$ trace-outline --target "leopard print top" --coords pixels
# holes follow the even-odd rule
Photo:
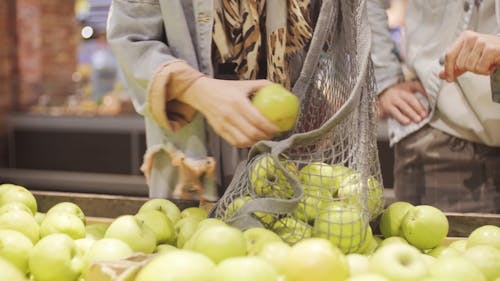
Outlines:
[[[267,27],[273,19],[270,15],[266,15],[266,0],[219,0],[219,8],[216,12],[214,23],[213,39],[217,52],[215,58],[218,63],[232,63],[236,64],[235,72],[239,78],[247,80],[256,79],[261,66],[259,62],[265,60],[267,69],[267,79],[283,85],[287,88],[291,87],[289,64],[290,57],[305,47],[309,42],[312,36],[312,32],[310,13],[310,0],[271,0],[275,1],[282,1],[287,9],[287,18],[281,22],[285,24],[279,25],[266,34]]]

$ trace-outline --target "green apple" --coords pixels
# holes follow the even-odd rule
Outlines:
[[[18,185],[8,184],[0,184],[0,207],[6,204],[14,202],[19,202],[24,204],[31,210],[31,214],[35,214],[37,211],[37,203],[35,198],[29,190],[24,187]]]
[[[438,258],[434,264],[429,268],[431,276],[446,278],[455,281],[487,281],[480,269],[473,263],[464,257],[444,257],[442,258]]]
[[[29,268],[36,281],[52,281],[59,280],[76,281],[81,273],[83,266],[82,258],[77,254],[76,245],[74,241],[66,234],[57,233],[43,237],[33,248],[29,260]]]
[[[300,109],[300,104],[299,99],[295,95],[279,84],[272,84],[261,88],[255,92],[252,98],[252,103],[259,111],[265,117],[274,124],[280,128],[280,131],[287,131],[293,128],[296,122]]]
[[[328,240],[319,238],[309,238],[296,243],[292,248],[286,260],[287,267],[285,271],[285,275],[288,281],[308,281],[312,280],[333,281],[344,281],[349,275],[349,265],[346,258],[337,247],[331,244]]]
[[[165,243],[174,244],[176,240],[176,234],[174,226],[172,222],[165,213],[154,209],[145,210],[138,212],[135,216],[140,222],[148,226],[152,229],[155,234],[156,238],[156,244],[161,244]]]
[[[121,240],[112,238],[104,238],[94,242],[90,247],[84,257],[84,267],[83,272],[87,272],[86,271],[92,263],[106,261],[114,261],[130,257],[133,253],[132,249],[126,243]]]
[[[299,173],[299,180],[304,184],[311,186],[321,187],[329,190],[333,196],[337,195],[337,192],[341,186],[343,180],[355,172],[351,169],[340,164],[330,165],[325,163],[319,162],[312,162],[301,169]]]
[[[269,263],[273,265],[278,274],[284,275],[287,265],[286,260],[291,250],[291,246],[286,243],[282,241],[280,242],[271,242],[264,244],[261,250],[257,255],[263,258]]]
[[[201,253],[208,257],[216,263],[218,263],[225,259],[232,257],[243,256],[247,254],[247,243],[242,231],[236,228],[228,226],[218,225],[216,226],[212,226],[199,229],[192,238],[191,250]]]
[[[381,216],[380,221],[380,230],[382,234],[386,239],[392,236],[402,236],[401,226],[403,219],[408,211],[414,208],[414,206],[407,202],[399,201],[391,204],[384,210]]]
[[[369,273],[370,269],[370,261],[368,256],[360,254],[355,253],[351,253],[351,254],[346,255],[347,261],[349,265],[350,276],[363,275],[361,274]]]
[[[40,228],[38,224],[35,220],[33,216],[24,211],[17,210],[13,210],[0,215],[0,229],[9,229],[19,231],[25,235],[31,240],[33,244],[36,244],[40,237]]]
[[[467,239],[467,249],[478,245],[487,245],[495,247],[500,250],[500,227],[492,225],[484,225],[473,230]]]
[[[161,254],[173,251],[174,250],[179,250],[178,248],[172,245],[168,244],[160,244],[159,246],[158,244],[154,252],[160,254]]]
[[[198,225],[202,219],[201,217],[195,216],[189,216],[185,218],[181,218],[175,225],[177,236],[176,246],[179,248],[183,248],[185,243],[191,238],[196,231]]]
[[[108,223],[93,223],[91,224],[87,224],[85,227],[86,236],[84,237],[91,238],[97,240],[104,238],[104,235],[109,225]]]
[[[296,217],[306,222],[313,223],[319,213],[328,208],[331,202],[333,202],[333,197],[330,191],[324,188],[303,184],[302,187],[303,191],[303,195],[301,198],[297,208],[293,213]]]
[[[46,213],[38,212],[34,214],[35,221],[40,225],[41,225],[42,221],[45,219],[46,215]]]
[[[484,275],[487,281],[493,281],[497,278],[500,278],[500,250],[494,247],[485,245],[480,245],[469,248],[465,251],[464,256],[466,258],[470,261],[477,266]]]
[[[28,265],[28,259],[33,247],[33,242],[23,234],[17,231],[6,229],[0,229],[0,257],[6,259],[17,267],[21,272],[26,274],[29,270]]]
[[[141,269],[134,281],[213,281],[212,275],[216,264],[207,257],[201,254],[187,250],[177,250],[156,256]]]
[[[12,264],[8,261],[0,257],[0,273],[1,271],[0,277],[0,281],[27,281],[23,273],[22,273]]]
[[[11,202],[13,203],[8,203],[1,206],[0,209],[0,215],[6,212],[13,210],[19,210],[24,211],[31,215],[33,215],[31,209],[29,208],[24,204],[20,202]]]
[[[343,180],[337,194],[337,197],[342,199],[349,204],[354,205],[365,205],[363,201],[363,190],[362,190],[364,186],[361,181],[361,175],[358,173],[354,173],[347,177]],[[373,177],[368,177],[366,186],[367,190],[366,195],[366,206],[371,218],[372,219],[379,215],[383,208],[383,187],[377,179]]]
[[[461,239],[459,240],[453,241],[453,242],[449,244],[449,247],[453,248],[460,252],[460,253],[464,253],[466,251],[467,247],[467,240],[465,239]]]
[[[344,208],[340,208],[334,205],[334,206],[321,213],[314,222],[313,231],[312,233],[313,237],[320,237],[330,240],[335,246],[339,247],[342,252],[346,254],[355,252],[359,250],[363,244],[366,237],[367,231],[366,229],[368,224],[366,220],[359,209],[353,206]]]
[[[182,210],[180,214],[180,219],[187,217],[197,217],[201,220],[207,218],[208,213],[207,210],[204,209],[199,207],[189,207],[187,208]]]
[[[217,265],[213,273],[213,281],[257,281],[277,281],[278,275],[273,266],[261,257],[253,256],[247,256],[245,257],[234,257],[226,259]]]
[[[227,205],[226,210],[224,215],[224,219],[226,220],[234,215],[235,212],[240,208],[247,202],[252,200],[252,196],[242,196],[244,197],[239,197],[233,200],[232,202]],[[271,225],[273,224],[275,220],[275,216],[273,214],[261,212],[255,212],[253,215],[257,217],[264,225]]]
[[[435,258],[445,257],[454,256],[459,256],[463,254],[459,251],[457,249],[446,246],[439,246],[437,247],[436,247],[427,252],[427,254]]]
[[[115,238],[121,240],[129,245],[131,249],[135,252],[140,252],[148,254],[153,252],[156,246],[156,236],[153,230],[143,222],[139,219],[134,216],[130,215],[122,215],[113,220],[107,230],[104,237],[107,238]]]
[[[378,247],[379,248],[383,247],[390,244],[399,243],[408,244],[408,243],[404,238],[397,236],[393,236],[382,240]]]
[[[271,230],[275,232],[282,240],[290,244],[294,244],[305,238],[310,238],[312,235],[312,227],[307,223],[293,217],[283,217],[276,221],[273,225]]]
[[[421,255],[428,268],[433,264],[434,264],[437,259],[437,258],[434,257],[430,255],[428,255],[424,253],[421,254]]]
[[[161,198],[155,198],[149,200],[143,204],[140,208],[138,212],[139,213],[142,211],[149,210],[153,209],[165,213],[174,225],[181,217],[180,212],[181,212],[177,205],[171,201],[167,199]]]
[[[419,205],[409,210],[403,219],[401,225],[404,238],[412,245],[422,250],[431,249],[441,244],[447,236],[449,228],[449,224],[447,218],[443,212],[433,206],[423,205]]]
[[[90,238],[82,238],[74,240],[77,250],[77,254],[82,257],[84,257],[90,248],[97,240]]]
[[[377,242],[374,238],[372,230],[370,225],[367,225],[366,229],[366,233],[364,237],[363,242],[357,252],[361,254],[368,255],[372,254],[376,249],[378,247],[378,243]]]
[[[82,221],[78,216],[71,213],[59,212],[52,212],[51,214],[47,213],[47,215],[40,225],[40,236],[43,237],[55,233],[64,233],[75,239],[85,238],[85,225]]]
[[[267,243],[274,242],[282,242],[282,240],[277,234],[270,230],[264,228],[256,227],[243,230],[243,234],[247,244],[247,249],[248,255],[257,255]]]
[[[182,248],[192,250],[193,244],[196,239],[196,236],[204,229],[215,226],[228,226],[226,223],[218,219],[214,218],[206,218],[198,223],[195,228],[194,232],[184,244]]]
[[[372,273],[366,273],[364,274],[356,275],[347,279],[346,281],[392,281],[380,275]]]
[[[428,269],[426,263],[419,250],[410,245],[401,243],[397,243],[393,244],[387,245],[377,250],[372,256],[370,260],[370,270],[373,272],[381,275],[392,281],[404,280],[405,281],[418,281],[428,275]]]
[[[62,212],[71,214],[75,215],[82,220],[83,223],[86,223],[86,218],[84,213],[78,205],[72,202],[60,202],[51,207],[47,212],[46,215],[48,215],[55,212]]]
[[[289,198],[294,195],[290,183],[281,169],[277,167],[277,164],[273,157],[269,154],[263,154],[256,157],[250,164],[249,177],[250,184],[255,194],[261,197],[267,197],[271,196],[281,198]],[[282,160],[281,163],[292,175],[296,175],[296,167],[294,162]]]

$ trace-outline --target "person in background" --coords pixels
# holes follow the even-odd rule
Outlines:
[[[403,74],[403,63],[391,52],[393,45],[387,26],[386,0],[368,0],[368,14],[372,29],[372,55],[377,86],[380,115],[387,119],[389,140],[395,152],[394,185],[396,199],[412,203],[433,205],[447,211],[500,213],[500,207],[500,149],[500,104],[492,102],[489,77],[468,73],[458,77],[447,74],[448,81],[441,80],[439,76],[444,67],[439,63],[441,58],[463,32],[472,31],[491,35],[498,34],[500,30],[495,11],[500,1],[447,0],[429,1],[420,0],[408,1],[405,18],[406,36],[406,57],[404,63],[414,78]],[[450,67],[447,63],[445,72],[449,74]],[[459,68],[461,72],[467,69]]]
[[[270,139],[278,132],[278,128],[264,117],[251,103],[249,96],[259,89],[274,82],[290,88],[298,76],[313,29],[312,10],[317,9],[319,0],[280,0],[258,1],[214,0],[195,1],[191,0],[113,0],[108,22],[107,37],[126,79],[136,110],[146,118],[147,150],[142,168],[147,178],[151,197],[186,197],[186,189],[203,190],[203,197],[209,201],[215,201],[232,178],[237,164],[246,157],[247,148],[259,141]]]

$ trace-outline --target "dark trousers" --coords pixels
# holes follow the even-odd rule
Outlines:
[[[500,148],[487,146],[471,142],[454,137],[427,125],[420,130],[408,136],[395,145],[395,160],[394,175],[395,181],[394,188],[397,201],[406,201],[416,205],[431,205],[448,212],[467,212],[500,213]]]

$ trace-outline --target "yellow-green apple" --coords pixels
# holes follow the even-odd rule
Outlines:
[[[464,253],[466,251],[467,247],[467,240],[465,239],[461,239],[454,241],[449,244],[449,247],[453,248],[460,252],[460,253]]]
[[[303,194],[298,205],[296,209],[293,213],[296,217],[306,222],[313,223],[319,213],[326,209],[333,201],[333,197],[331,193],[328,189],[310,185],[302,184]]]
[[[426,263],[419,250],[410,245],[401,243],[397,243],[393,244],[387,245],[379,249],[371,256],[370,263],[370,271],[381,275],[392,281],[418,281],[428,275],[428,269]]]
[[[175,227],[177,235],[176,246],[179,248],[183,248],[185,243],[189,240],[196,231],[198,225],[202,219],[201,217],[195,216],[190,216],[185,218],[181,218],[175,225]]]
[[[55,212],[61,212],[73,214],[75,215],[82,220],[83,223],[86,223],[86,218],[84,213],[78,205],[72,202],[60,202],[51,207],[47,212],[46,215],[48,215]]]
[[[467,239],[467,249],[478,245],[487,245],[495,247],[500,250],[500,227],[492,225],[484,225],[473,230]]]
[[[304,184],[311,186],[321,187],[329,190],[333,196],[337,195],[337,192],[339,189],[343,180],[355,172],[351,169],[340,164],[330,165],[325,163],[319,162],[312,162],[301,169],[299,173],[299,180]]]
[[[1,206],[0,209],[0,215],[6,212],[13,210],[19,210],[24,211],[31,215],[33,215],[31,209],[29,208],[24,204],[20,202],[11,202],[13,203],[8,203]]]
[[[257,255],[266,244],[273,242],[282,242],[282,240],[277,234],[270,230],[264,228],[258,227],[254,227],[242,231],[247,244],[247,251],[248,255]]]
[[[436,258],[451,256],[459,256],[463,254],[459,251],[457,249],[446,246],[441,245],[434,248],[427,252],[427,256],[428,255],[432,256]]]
[[[378,246],[378,242],[374,239],[373,233],[370,225],[367,225],[366,229],[366,233],[362,243],[358,251],[356,252],[366,255],[370,255],[375,251]]]
[[[256,157],[251,163],[249,174],[249,178],[250,184],[255,194],[261,197],[265,197],[272,196],[280,198],[290,198],[293,194],[290,183],[281,169],[277,167],[277,164],[273,157],[269,154],[263,154]],[[296,175],[296,167],[294,162],[282,160],[281,163],[287,171],[293,175]]]
[[[466,258],[478,267],[484,275],[487,281],[493,281],[497,278],[500,278],[500,250],[494,247],[486,245],[479,245],[470,248],[465,251],[464,256]]]
[[[247,256],[243,257],[231,257],[219,263],[214,270],[213,275],[213,281],[254,281],[258,280],[261,281],[277,281],[278,275],[276,271],[272,265],[262,258],[257,256]]]
[[[189,207],[187,208],[182,210],[180,214],[180,219],[187,217],[198,217],[199,219],[203,219],[207,218],[208,213],[207,210],[204,209],[199,207]]]
[[[154,252],[157,253],[161,254],[169,252],[175,250],[179,250],[178,248],[172,245],[168,244],[160,244],[159,246],[158,244]]]
[[[6,259],[17,267],[24,274],[28,273],[29,268],[28,265],[28,259],[33,247],[33,242],[23,234],[17,231],[6,229],[0,229],[0,257]]]
[[[34,214],[35,221],[40,225],[41,225],[42,221],[45,219],[46,215],[47,214],[42,212],[38,212]]]
[[[295,95],[279,84],[272,84],[261,88],[255,92],[252,98],[252,103],[259,111],[265,117],[274,124],[280,128],[280,131],[287,131],[293,128],[299,114],[300,108],[300,104],[299,100]]]
[[[243,256],[247,254],[246,241],[242,231],[236,228],[229,226],[217,225],[215,226],[205,227],[198,230],[195,235],[192,236],[191,250],[201,253],[208,257],[216,263],[218,263],[225,259],[230,257]]]
[[[141,269],[134,281],[213,281],[212,275],[215,266],[214,262],[202,254],[186,250],[177,250],[156,256]]]
[[[284,275],[287,265],[286,260],[292,247],[286,243],[282,241],[280,242],[274,242],[266,243],[262,248],[258,255],[259,256],[265,259],[268,263],[272,264],[279,275]]]
[[[351,253],[351,254],[346,255],[347,261],[349,265],[350,276],[354,276],[364,274],[369,272],[370,270],[370,261],[368,256],[360,254],[355,253]]]
[[[344,254],[355,252],[359,250],[363,244],[367,233],[367,218],[364,218],[360,210],[354,206],[339,208],[337,204],[333,206],[320,214],[317,218],[314,223],[312,235],[315,237],[319,237],[327,239],[341,250]]]
[[[153,209],[145,210],[138,212],[135,216],[140,222],[148,226],[152,229],[155,234],[156,238],[156,244],[161,244],[165,243],[174,244],[176,240],[176,233],[172,221],[168,218],[166,214],[160,211]]]
[[[84,237],[91,238],[97,240],[98,240],[104,237],[104,235],[109,225],[110,224],[104,223],[91,223],[93,224],[88,224],[85,226],[86,230],[86,236]]]
[[[0,281],[27,281],[24,274],[19,271],[15,266],[8,261],[0,257],[0,273],[1,271],[0,277]]]
[[[391,281],[383,276],[373,273],[366,273],[364,274],[356,275],[349,278],[345,281]]]
[[[288,281],[308,281],[312,280],[333,281],[342,281],[348,278],[349,274],[349,265],[346,258],[338,248],[331,244],[328,240],[319,238],[309,238],[296,243],[292,248],[286,260],[287,267],[285,271],[285,275]]]
[[[64,233],[68,235],[73,239],[77,239],[84,238],[86,233],[85,230],[85,225],[80,218],[76,215],[71,213],[61,212],[53,212],[47,214],[45,218],[42,222],[40,226],[40,236],[43,237],[55,233]]]
[[[151,253],[153,252],[156,246],[156,238],[155,234],[152,229],[143,222],[134,216],[130,215],[123,215],[116,218],[110,225],[106,231],[104,238],[115,238],[121,240],[129,245],[134,252]]]
[[[429,268],[431,276],[446,278],[455,281],[486,281],[485,277],[479,268],[473,263],[466,258],[458,256],[459,257],[446,257],[438,258],[434,264]]]
[[[31,240],[33,244],[36,244],[40,237],[40,228],[38,224],[35,220],[33,216],[24,211],[17,210],[13,210],[0,215],[0,229],[9,229],[19,231],[25,235]]]
[[[74,281],[78,280],[82,270],[83,264],[82,258],[77,253],[76,245],[72,238],[65,234],[57,233],[43,237],[33,248],[29,260],[29,268],[35,280],[40,281],[50,281],[61,280]]]
[[[97,240],[90,238],[82,238],[74,240],[76,245],[77,250],[77,254],[81,256],[82,257],[84,257],[90,248]]]
[[[121,240],[112,238],[104,238],[94,242],[90,247],[86,253],[84,257],[84,265],[83,272],[85,273],[86,271],[92,263],[104,261],[114,261],[127,258],[133,254],[133,250],[126,243]]]
[[[182,248],[185,249],[192,250],[193,244],[193,243],[196,239],[196,236],[204,229],[215,226],[229,226],[224,222],[216,218],[206,218],[201,221],[197,224],[195,229],[194,232],[184,244]]]
[[[138,212],[139,213],[142,211],[147,210],[151,210],[151,209],[160,211],[164,213],[171,221],[174,225],[180,218],[180,210],[175,203],[167,199],[161,198],[154,198],[145,202],[140,208]]]
[[[26,205],[30,209],[32,214],[35,214],[37,211],[37,202],[34,196],[29,190],[24,187],[18,185],[10,184],[0,184],[0,207],[6,204],[14,202],[20,202]]]
[[[449,224],[447,218],[443,212],[433,206],[423,205],[419,205],[409,210],[403,219],[402,224],[402,230],[404,238],[412,245],[422,250],[431,249],[441,244],[448,234]]]
[[[252,200],[252,196],[243,196],[235,199],[230,203],[227,205],[224,217],[226,220],[234,215],[236,211],[240,208],[247,202]],[[271,225],[273,224],[275,220],[275,216],[269,213],[259,212],[255,212],[253,215],[257,217],[263,224],[267,225]]]
[[[312,227],[307,223],[293,217],[288,217],[281,218],[274,223],[272,227],[272,231],[274,231],[284,241],[290,244],[294,244],[303,239],[312,237]]]
[[[407,244],[409,243],[403,238],[398,236],[391,236],[391,237],[383,239],[379,245],[378,248],[380,248],[390,244],[398,243],[402,243]]]
[[[391,204],[384,210],[381,216],[380,221],[380,230],[382,234],[386,239],[392,236],[402,236],[402,232],[401,227],[402,221],[408,211],[414,208],[414,206],[407,202],[399,201]]]
[[[438,259],[434,257],[426,254],[424,253],[422,253],[421,255],[423,258],[425,263],[428,268]]]
[[[383,187],[377,179],[373,177],[369,177],[366,182],[366,185],[362,184],[361,175],[358,173],[354,173],[344,179],[341,184],[337,194],[337,197],[342,199],[349,204],[354,205],[362,206],[366,205],[368,211],[371,219],[372,219],[379,215],[383,208]],[[365,194],[363,195],[363,188],[366,188]],[[366,197],[366,201],[363,201],[363,196],[367,196]]]

